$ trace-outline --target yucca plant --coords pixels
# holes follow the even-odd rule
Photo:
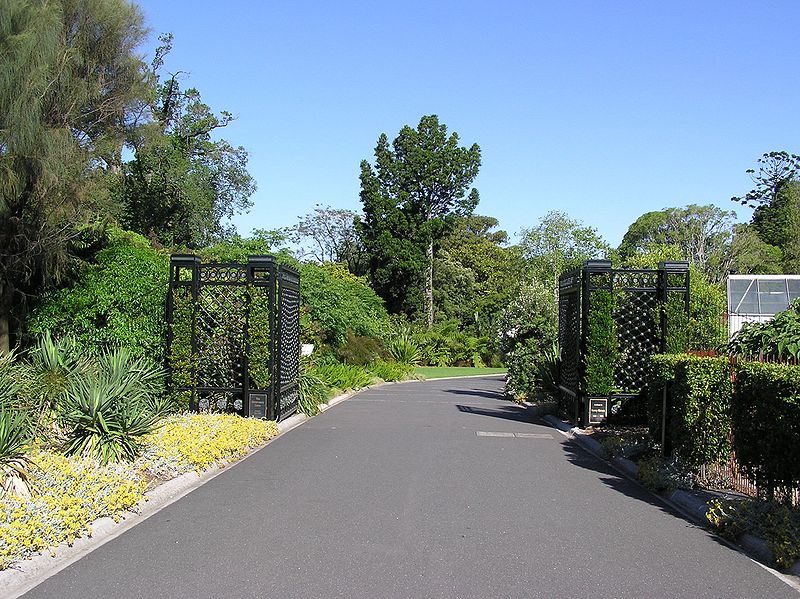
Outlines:
[[[415,366],[420,364],[422,356],[419,346],[410,333],[402,332],[387,342],[387,350],[394,361],[400,364]]]
[[[559,392],[561,360],[559,354],[558,344],[554,341],[551,347],[545,350],[542,355],[541,359],[537,364],[537,377],[543,390],[552,396],[556,397]]]
[[[66,432],[66,441],[64,450],[67,455],[81,455],[95,458],[104,464],[109,462],[134,459],[140,452],[140,438],[153,430],[164,417],[172,411],[172,404],[161,396],[163,388],[163,371],[145,359],[134,357],[125,349],[118,349],[103,354],[98,361],[94,372],[73,380],[65,396],[59,418]]]
[[[75,378],[88,374],[91,370],[92,362],[71,337],[55,339],[47,331],[28,353],[28,373],[32,389],[29,395],[34,399],[33,404],[27,408],[34,415],[36,427],[41,431],[44,424],[52,421],[54,413],[59,403],[63,399]]]
[[[29,464],[28,454],[31,438],[31,429],[29,420],[26,414],[1,406],[0,411],[0,496],[10,492],[24,496],[29,494],[27,469]]]
[[[31,438],[31,430],[29,418],[25,413],[14,407],[20,404],[20,397],[26,383],[22,380],[23,372],[16,363],[14,354],[10,353],[0,358],[0,497],[9,491],[23,496],[29,494],[27,467],[29,462],[27,455]]]

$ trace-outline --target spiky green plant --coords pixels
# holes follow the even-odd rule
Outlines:
[[[402,332],[394,337],[386,344],[386,348],[393,360],[399,364],[407,364],[411,366],[418,366],[422,358],[419,346],[410,333]]]
[[[40,432],[47,422],[52,422],[55,410],[66,394],[75,378],[90,373],[92,366],[90,358],[70,337],[55,339],[47,331],[28,353],[28,375],[31,385],[29,396],[32,404],[26,408],[34,415],[36,427]]]
[[[0,407],[0,496],[10,492],[20,495],[28,495],[28,474],[27,470],[29,463],[27,453],[30,447],[31,431],[29,420],[26,414],[4,407]]]
[[[309,361],[305,360],[301,360],[298,378],[299,394],[298,406],[301,412],[308,416],[316,415],[320,411],[319,406],[328,401],[328,387],[324,381],[315,373]]]
[[[94,457],[104,464],[113,461],[132,460],[140,453],[140,438],[152,431],[158,424],[160,420],[172,411],[173,405],[163,398],[163,370],[143,358],[133,357],[126,349],[117,349],[104,353],[99,359],[94,372],[76,379],[71,383],[61,407],[59,419],[66,432],[65,454]]]

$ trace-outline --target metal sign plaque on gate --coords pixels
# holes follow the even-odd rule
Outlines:
[[[248,416],[261,419],[266,418],[267,393],[249,393],[249,403]]]
[[[603,422],[607,418],[608,412],[608,398],[590,398],[589,403],[589,424],[598,424]]]

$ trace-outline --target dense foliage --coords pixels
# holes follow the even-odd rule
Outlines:
[[[722,461],[729,456],[730,448],[729,435],[731,428],[730,412],[732,389],[728,357],[701,357],[684,354],[665,354],[652,357],[651,381],[648,391],[649,402],[648,417],[652,437],[659,443],[661,436],[662,408],[662,391],[664,383],[668,385],[667,437],[675,456],[688,468],[696,472],[704,464]]]
[[[738,356],[755,357],[770,359],[800,359],[800,300],[794,300],[788,310],[776,314],[772,320],[761,323],[745,323],[732,340],[726,345],[726,349],[730,354]]]
[[[507,392],[514,396],[534,399],[539,383],[539,364],[543,361],[547,351],[551,349],[557,338],[558,329],[556,304],[551,290],[545,284],[536,280],[521,290],[519,294],[508,306],[501,316],[499,327],[500,347],[508,372]]]
[[[791,500],[786,490],[800,486],[800,400],[800,367],[756,362],[740,362],[736,368],[736,379],[732,407],[733,437],[737,459],[751,478],[758,483],[760,492],[770,499]]]
[[[612,393],[614,388],[614,372],[619,353],[616,325],[614,319],[614,297],[610,291],[602,290],[595,290],[589,300],[589,307],[587,323],[586,348],[584,369],[585,377],[585,390],[588,395],[606,396]]]
[[[108,347],[123,346],[133,354],[145,356],[158,360],[164,356],[164,308],[167,289],[169,257],[167,253],[154,249],[149,241],[140,235],[111,227],[95,243],[101,249],[92,255],[79,271],[73,284],[66,288],[51,291],[43,295],[29,318],[27,327],[29,335],[36,337],[48,332],[57,337],[72,336],[77,343],[91,353],[98,354]]]

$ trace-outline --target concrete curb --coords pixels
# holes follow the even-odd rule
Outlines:
[[[572,427],[567,423],[552,415],[545,415],[544,419],[590,453],[607,462],[627,478],[639,484],[638,477],[638,466],[633,462],[625,458],[609,458],[606,452],[598,442],[586,435],[585,431],[577,427]],[[664,494],[656,494],[660,499],[686,516],[692,521],[702,527],[710,530],[708,520],[706,516],[710,508],[707,502],[682,489],[678,489]],[[764,540],[746,532],[737,540],[738,548],[743,548],[750,555],[767,564],[772,561],[772,553]],[[785,572],[795,576],[800,576],[800,559]],[[796,584],[791,585],[797,588]]]

